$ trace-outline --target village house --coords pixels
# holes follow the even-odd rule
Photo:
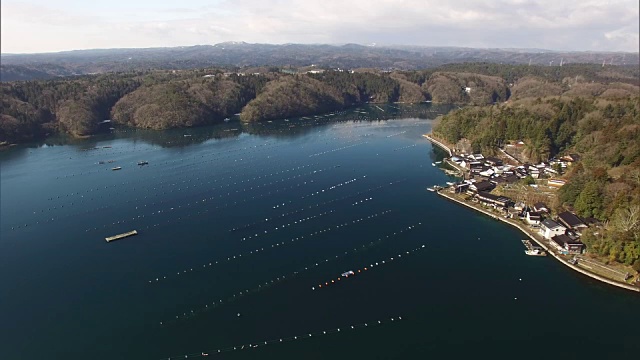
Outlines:
[[[509,198],[492,194],[485,192],[479,192],[475,197],[482,203],[493,205],[497,208],[505,208],[512,202]]]
[[[578,162],[581,158],[579,155],[575,154],[570,154],[562,157],[559,159],[565,162],[569,165],[570,165],[573,163]]]
[[[482,192],[487,192],[492,190],[496,187],[495,186],[494,184],[488,181],[480,181],[482,182],[477,182],[470,185],[469,188],[472,192],[473,191],[477,193]]]
[[[541,214],[537,212],[529,211],[526,214],[526,219],[527,223],[531,225],[535,225],[540,224],[541,218]]]
[[[541,202],[538,202],[533,205],[533,209],[535,212],[544,213],[549,213],[549,210],[546,204]]]
[[[550,239],[550,243],[563,254],[567,255],[570,254],[581,254],[585,245],[580,241],[575,239],[563,234],[554,236]]]
[[[557,235],[564,235],[567,229],[565,227],[550,219],[544,219],[540,224],[540,233],[544,238],[549,239]]]
[[[488,157],[486,158],[485,159],[485,164],[488,166],[501,166],[503,165],[503,161],[497,158],[493,157]]]
[[[583,221],[574,214],[570,212],[566,211],[558,214],[558,221],[568,228],[573,230],[580,231],[580,230],[588,227]]]
[[[549,179],[547,182],[548,186],[550,187],[554,187],[558,188],[564,186],[566,183],[566,181],[561,179]]]

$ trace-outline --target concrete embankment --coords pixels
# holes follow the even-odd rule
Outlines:
[[[530,231],[520,224],[518,224],[503,218],[483,209],[480,209],[441,191],[438,191],[438,194],[448,199],[480,212],[495,219],[516,227],[528,236],[532,240],[539,244],[542,248],[550,254],[562,264],[572,269],[592,278],[608,284],[636,292],[640,292],[640,288],[631,285],[618,282],[587,271],[579,267],[569,263],[562,258],[545,244],[535,237]]]
[[[449,156],[453,156],[451,149],[439,141],[435,139],[428,134],[424,134],[423,136],[436,145],[448,152]]]

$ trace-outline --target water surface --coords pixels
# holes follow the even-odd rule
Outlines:
[[[566,269],[551,258],[526,257],[519,231],[444,200],[425,188],[450,179],[431,164],[445,155],[420,136],[431,128],[435,115],[449,108],[406,106],[364,107],[339,114],[245,125],[235,122],[209,127],[158,132],[124,129],[83,141],[57,138],[0,153],[1,179],[0,302],[0,357],[4,359],[156,359],[205,353],[227,359],[317,359],[462,357],[491,355],[529,357],[569,355],[574,358],[638,353],[639,296],[604,285]],[[105,237],[135,229],[138,236],[106,244]],[[347,270],[362,271],[347,279],[339,275]]]

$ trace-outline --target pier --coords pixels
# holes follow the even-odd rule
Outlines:
[[[128,237],[133,236],[138,234],[139,233],[135,230],[133,230],[128,232],[115,235],[110,237],[106,237],[105,239],[108,243],[109,242],[122,239]]]

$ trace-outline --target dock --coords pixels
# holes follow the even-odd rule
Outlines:
[[[135,230],[133,230],[128,232],[115,235],[110,237],[106,237],[105,239],[108,243],[109,242],[121,239],[132,236],[136,235],[139,233]]]
[[[522,242],[525,246],[527,249],[527,255],[542,256],[546,256],[546,254],[541,247],[536,244],[534,244],[531,240],[527,239],[522,240]]]

